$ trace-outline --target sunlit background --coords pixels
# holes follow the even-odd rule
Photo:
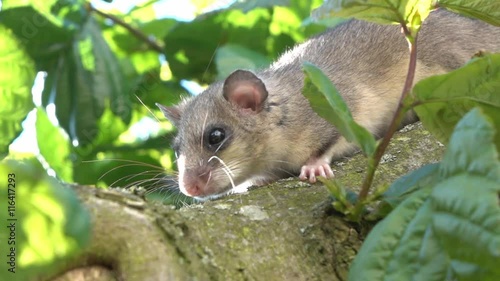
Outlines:
[[[232,0],[209,1],[197,0],[185,1],[171,0],[158,1],[153,6],[157,18],[172,18],[183,21],[191,21],[199,14],[226,7],[236,1]],[[23,131],[20,135],[10,146],[11,152],[24,153],[39,154],[38,144],[37,146],[35,125],[36,119],[36,108],[28,114],[23,124]],[[110,3],[99,0],[90,1],[94,7],[104,12],[109,11],[117,10],[124,14],[130,11],[133,7],[148,1],[140,0],[115,0]],[[159,130],[159,125],[155,119],[151,117],[144,117],[130,128],[130,132],[138,139],[144,139],[148,138],[150,134],[155,133]],[[41,106],[41,97],[46,74],[39,71],[32,89],[33,101],[36,106]],[[193,95],[200,93],[204,88],[197,83],[192,81],[183,80],[180,84],[185,88]],[[54,124],[58,124],[55,115],[55,107],[48,105],[47,110],[49,117]],[[206,6],[202,10],[196,8],[201,6]],[[164,58],[160,57],[162,62],[167,63]],[[206,5],[201,4],[196,2],[205,2]],[[2,4],[0,0],[0,11]]]

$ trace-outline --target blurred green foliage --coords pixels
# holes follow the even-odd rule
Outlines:
[[[75,192],[71,189],[60,185],[54,178],[47,175],[45,170],[34,157],[23,161],[5,160],[0,163],[0,174],[3,178],[5,184],[0,185],[1,206],[0,218],[4,225],[0,235],[0,241],[2,241],[2,255],[4,259],[0,266],[0,280],[42,280],[40,276],[47,276],[54,273],[69,259],[78,254],[89,243],[91,235],[91,222],[89,213],[79,201]]]

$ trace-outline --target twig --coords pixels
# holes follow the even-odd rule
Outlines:
[[[410,92],[412,87],[415,74],[417,59],[417,34],[413,38],[405,24],[402,24],[403,31],[408,41],[410,52],[410,60],[406,79],[398,105],[386,134],[377,147],[373,158],[369,159],[369,163],[367,173],[364,179],[353,214],[354,218],[358,219],[364,205],[364,202],[367,196],[374,177],[375,172],[386,149],[393,135],[399,126],[404,116],[403,108],[405,107],[403,103],[406,97]]]
[[[151,48],[160,53],[163,53],[163,47],[158,44],[158,43],[151,39],[145,34],[139,30],[131,26],[130,25],[119,18],[113,15],[109,14],[106,13],[96,9],[89,3],[88,2],[87,8],[88,10],[96,13],[105,18],[107,18],[126,29],[127,30],[137,38],[142,41],[143,41],[151,47]]]

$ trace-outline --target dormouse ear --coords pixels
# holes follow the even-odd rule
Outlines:
[[[167,119],[176,127],[177,127],[180,121],[181,117],[181,113],[182,113],[179,107],[177,106],[175,106],[167,107],[158,103],[156,103],[156,105],[162,112]]]
[[[256,113],[260,112],[268,95],[267,89],[261,79],[260,79],[252,72],[244,70],[236,70],[226,78],[223,88],[223,95],[226,100],[246,111],[252,111]]]

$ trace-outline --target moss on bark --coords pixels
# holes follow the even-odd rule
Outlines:
[[[69,262],[60,280],[72,280],[72,273],[84,271],[89,265],[105,267],[115,279],[100,280],[300,280],[346,280],[348,268],[370,228],[370,223],[353,224],[343,220],[341,215],[332,210],[330,194],[321,184],[309,185],[293,178],[279,181],[264,187],[254,188],[247,193],[228,196],[218,200],[187,206],[177,210],[156,202],[145,202],[141,198],[115,190],[106,191],[85,187],[75,187],[92,213],[94,230],[92,246],[76,260]],[[434,139],[418,123],[406,127],[394,137],[376,175],[375,185],[389,184],[398,177],[425,164],[439,161],[445,148]],[[358,154],[335,162],[333,166],[337,177],[347,186],[355,190],[359,187],[364,175],[365,160],[362,155]],[[79,270],[67,271],[75,268]]]

